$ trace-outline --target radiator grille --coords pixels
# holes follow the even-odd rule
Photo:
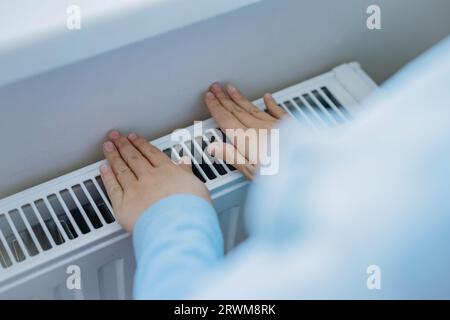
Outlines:
[[[75,239],[94,230],[102,227],[115,221],[103,184],[99,176],[96,177],[49,195],[45,198],[36,200],[6,213],[0,214],[0,263],[3,268],[9,267],[15,263],[23,261],[42,252]]]
[[[351,115],[347,108],[343,106],[327,87],[322,87],[317,89],[294,96],[287,100],[282,101],[280,105],[285,111],[304,125],[315,128],[323,128],[334,127],[351,119]]]

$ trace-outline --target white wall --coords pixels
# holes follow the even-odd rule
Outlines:
[[[193,120],[208,117],[200,98],[202,91],[214,80],[235,82],[251,98],[257,98],[267,91],[273,91],[320,73],[340,63],[356,60],[380,83],[414,57],[450,33],[450,0],[340,0],[266,0],[253,6],[120,49],[10,85],[0,87],[0,197],[4,196],[101,159],[101,143],[109,129],[135,130],[151,140],[177,127],[190,124]],[[373,3],[381,5],[383,31],[367,31],[365,24],[367,6]],[[105,37],[115,36],[105,33]]]

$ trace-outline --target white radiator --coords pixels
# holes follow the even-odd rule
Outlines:
[[[99,175],[100,162],[91,165],[0,200],[0,299],[130,299],[135,263],[130,235],[117,224]],[[334,127],[351,119],[358,111],[358,103],[377,87],[357,63],[343,64],[329,72],[276,93],[274,97],[279,104],[302,124],[314,130]],[[217,210],[224,234],[226,250],[230,250],[246,237],[242,219],[241,207],[246,195],[247,181],[233,168],[222,163],[212,161],[204,154],[204,162],[193,166],[194,173],[205,182],[211,192],[214,206]],[[169,135],[151,142],[168,154],[192,156],[192,149],[201,150],[212,141],[222,137],[214,120],[210,119],[203,122],[204,135],[180,144],[174,144]],[[77,289],[67,285],[67,281],[74,271],[73,266],[81,271],[81,288]],[[264,108],[262,99],[253,102],[259,107]]]

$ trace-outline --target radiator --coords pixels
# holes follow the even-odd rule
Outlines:
[[[131,295],[135,263],[130,235],[122,229],[115,220],[112,208],[99,175],[101,161],[0,200],[0,299],[130,299]],[[352,119],[361,108],[359,103],[375,89],[376,85],[357,62],[338,66],[329,72],[275,93],[274,98],[287,113],[298,120],[300,124],[315,130],[335,127]],[[203,162],[193,164],[193,173],[206,184],[212,195],[213,204],[217,211],[224,236],[226,253],[247,238],[241,208],[244,202],[248,183],[241,174],[232,167],[216,160],[203,153]],[[195,150],[203,150],[209,143],[223,137],[213,118],[202,122],[203,134],[190,140],[174,143],[169,134],[151,142],[160,149],[175,158],[185,155],[192,157]],[[80,275],[80,286],[74,286],[69,283],[76,274]],[[258,107],[264,108],[263,99],[253,101]],[[193,133],[193,126],[187,130]]]

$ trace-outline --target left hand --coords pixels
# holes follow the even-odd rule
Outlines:
[[[117,131],[112,131],[109,135],[110,141],[104,142],[103,151],[110,165],[103,164],[100,168],[100,173],[113,207],[114,212],[118,221],[127,231],[131,232],[138,218],[146,209],[159,200],[178,193],[193,194],[201,197],[211,202],[209,192],[205,186],[192,172],[189,158],[182,157],[180,165],[174,164],[170,158],[143,138],[133,133],[125,137]]]

